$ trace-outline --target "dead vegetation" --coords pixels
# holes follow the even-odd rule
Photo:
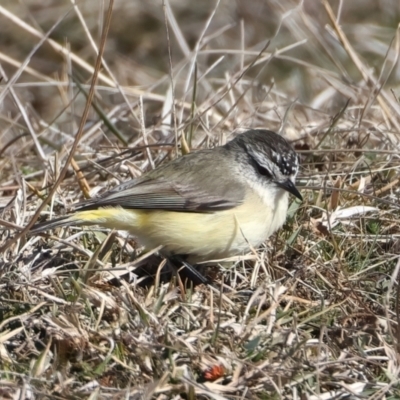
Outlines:
[[[87,1],[70,2],[29,0],[22,4],[6,0],[0,7],[0,128],[1,214],[0,315],[0,398],[211,399],[400,399],[399,260],[399,137],[400,115],[398,76],[400,6],[397,1],[313,2],[276,1],[164,2],[115,2],[110,26],[103,21],[109,4]],[[218,289],[202,286],[183,290],[181,281],[162,281],[162,261],[137,250],[134,239],[122,233],[93,229],[69,228],[34,237],[18,236],[59,179],[74,141],[78,146],[61,182],[39,217],[53,218],[66,212],[72,203],[100,192],[186,151],[221,143],[247,127],[265,127],[285,134],[303,156],[299,181],[305,201],[291,204],[286,225],[260,250],[207,270]],[[81,125],[103,29],[110,27],[87,121]],[[138,266],[150,271],[151,279],[136,275]]]

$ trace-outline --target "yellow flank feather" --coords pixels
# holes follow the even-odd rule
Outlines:
[[[267,237],[282,225],[285,219],[288,202],[288,197],[286,193],[280,190],[268,199],[260,197],[253,192],[251,201],[243,204],[251,204],[251,211],[244,205],[237,207],[233,210],[220,211],[215,213],[178,212],[166,211],[127,209],[117,207],[103,208],[95,210],[79,211],[70,217],[68,221],[82,225],[92,225],[97,224],[108,228],[128,231],[139,239],[146,248],[152,248],[162,245],[164,254],[185,254],[192,255],[190,261],[195,262],[206,258],[210,259],[223,258],[233,255],[240,254],[248,250],[249,246],[256,247]],[[279,202],[275,196],[281,197]]]

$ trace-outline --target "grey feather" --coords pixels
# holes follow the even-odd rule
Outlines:
[[[130,209],[152,209],[174,211],[201,212],[210,212],[229,209],[238,206],[243,202],[245,193],[244,188],[231,185],[230,178],[226,184],[226,175],[233,174],[237,175],[237,171],[232,170],[232,159],[230,154],[223,146],[212,150],[203,150],[183,156],[157,168],[156,170],[148,172],[143,177],[126,182],[106,193],[98,198],[77,204],[76,210],[87,210],[110,206],[117,206]],[[187,173],[195,169],[199,170],[199,173]],[[214,164],[217,159],[219,164]],[[237,176],[233,181],[238,180]]]

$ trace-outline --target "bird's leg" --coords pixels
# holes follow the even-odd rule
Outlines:
[[[195,285],[204,284],[208,285],[211,281],[204,276],[191,264],[185,260],[185,256],[178,255],[174,255],[168,258],[168,262],[169,261],[173,268],[178,270],[180,274],[182,274],[184,278],[191,280]]]

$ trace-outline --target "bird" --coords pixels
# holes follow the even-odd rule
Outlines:
[[[137,178],[125,182],[97,197],[77,203],[71,212],[61,217],[34,225],[31,234],[63,226],[80,225],[96,225],[106,228],[128,231],[148,250],[161,246],[160,254],[166,257],[181,256],[191,264],[239,255],[259,246],[285,223],[290,193],[302,201],[302,197],[295,185],[295,179],[299,169],[299,157],[287,140],[273,131],[264,129],[250,129],[238,135],[224,145],[191,152],[161,165]]]

